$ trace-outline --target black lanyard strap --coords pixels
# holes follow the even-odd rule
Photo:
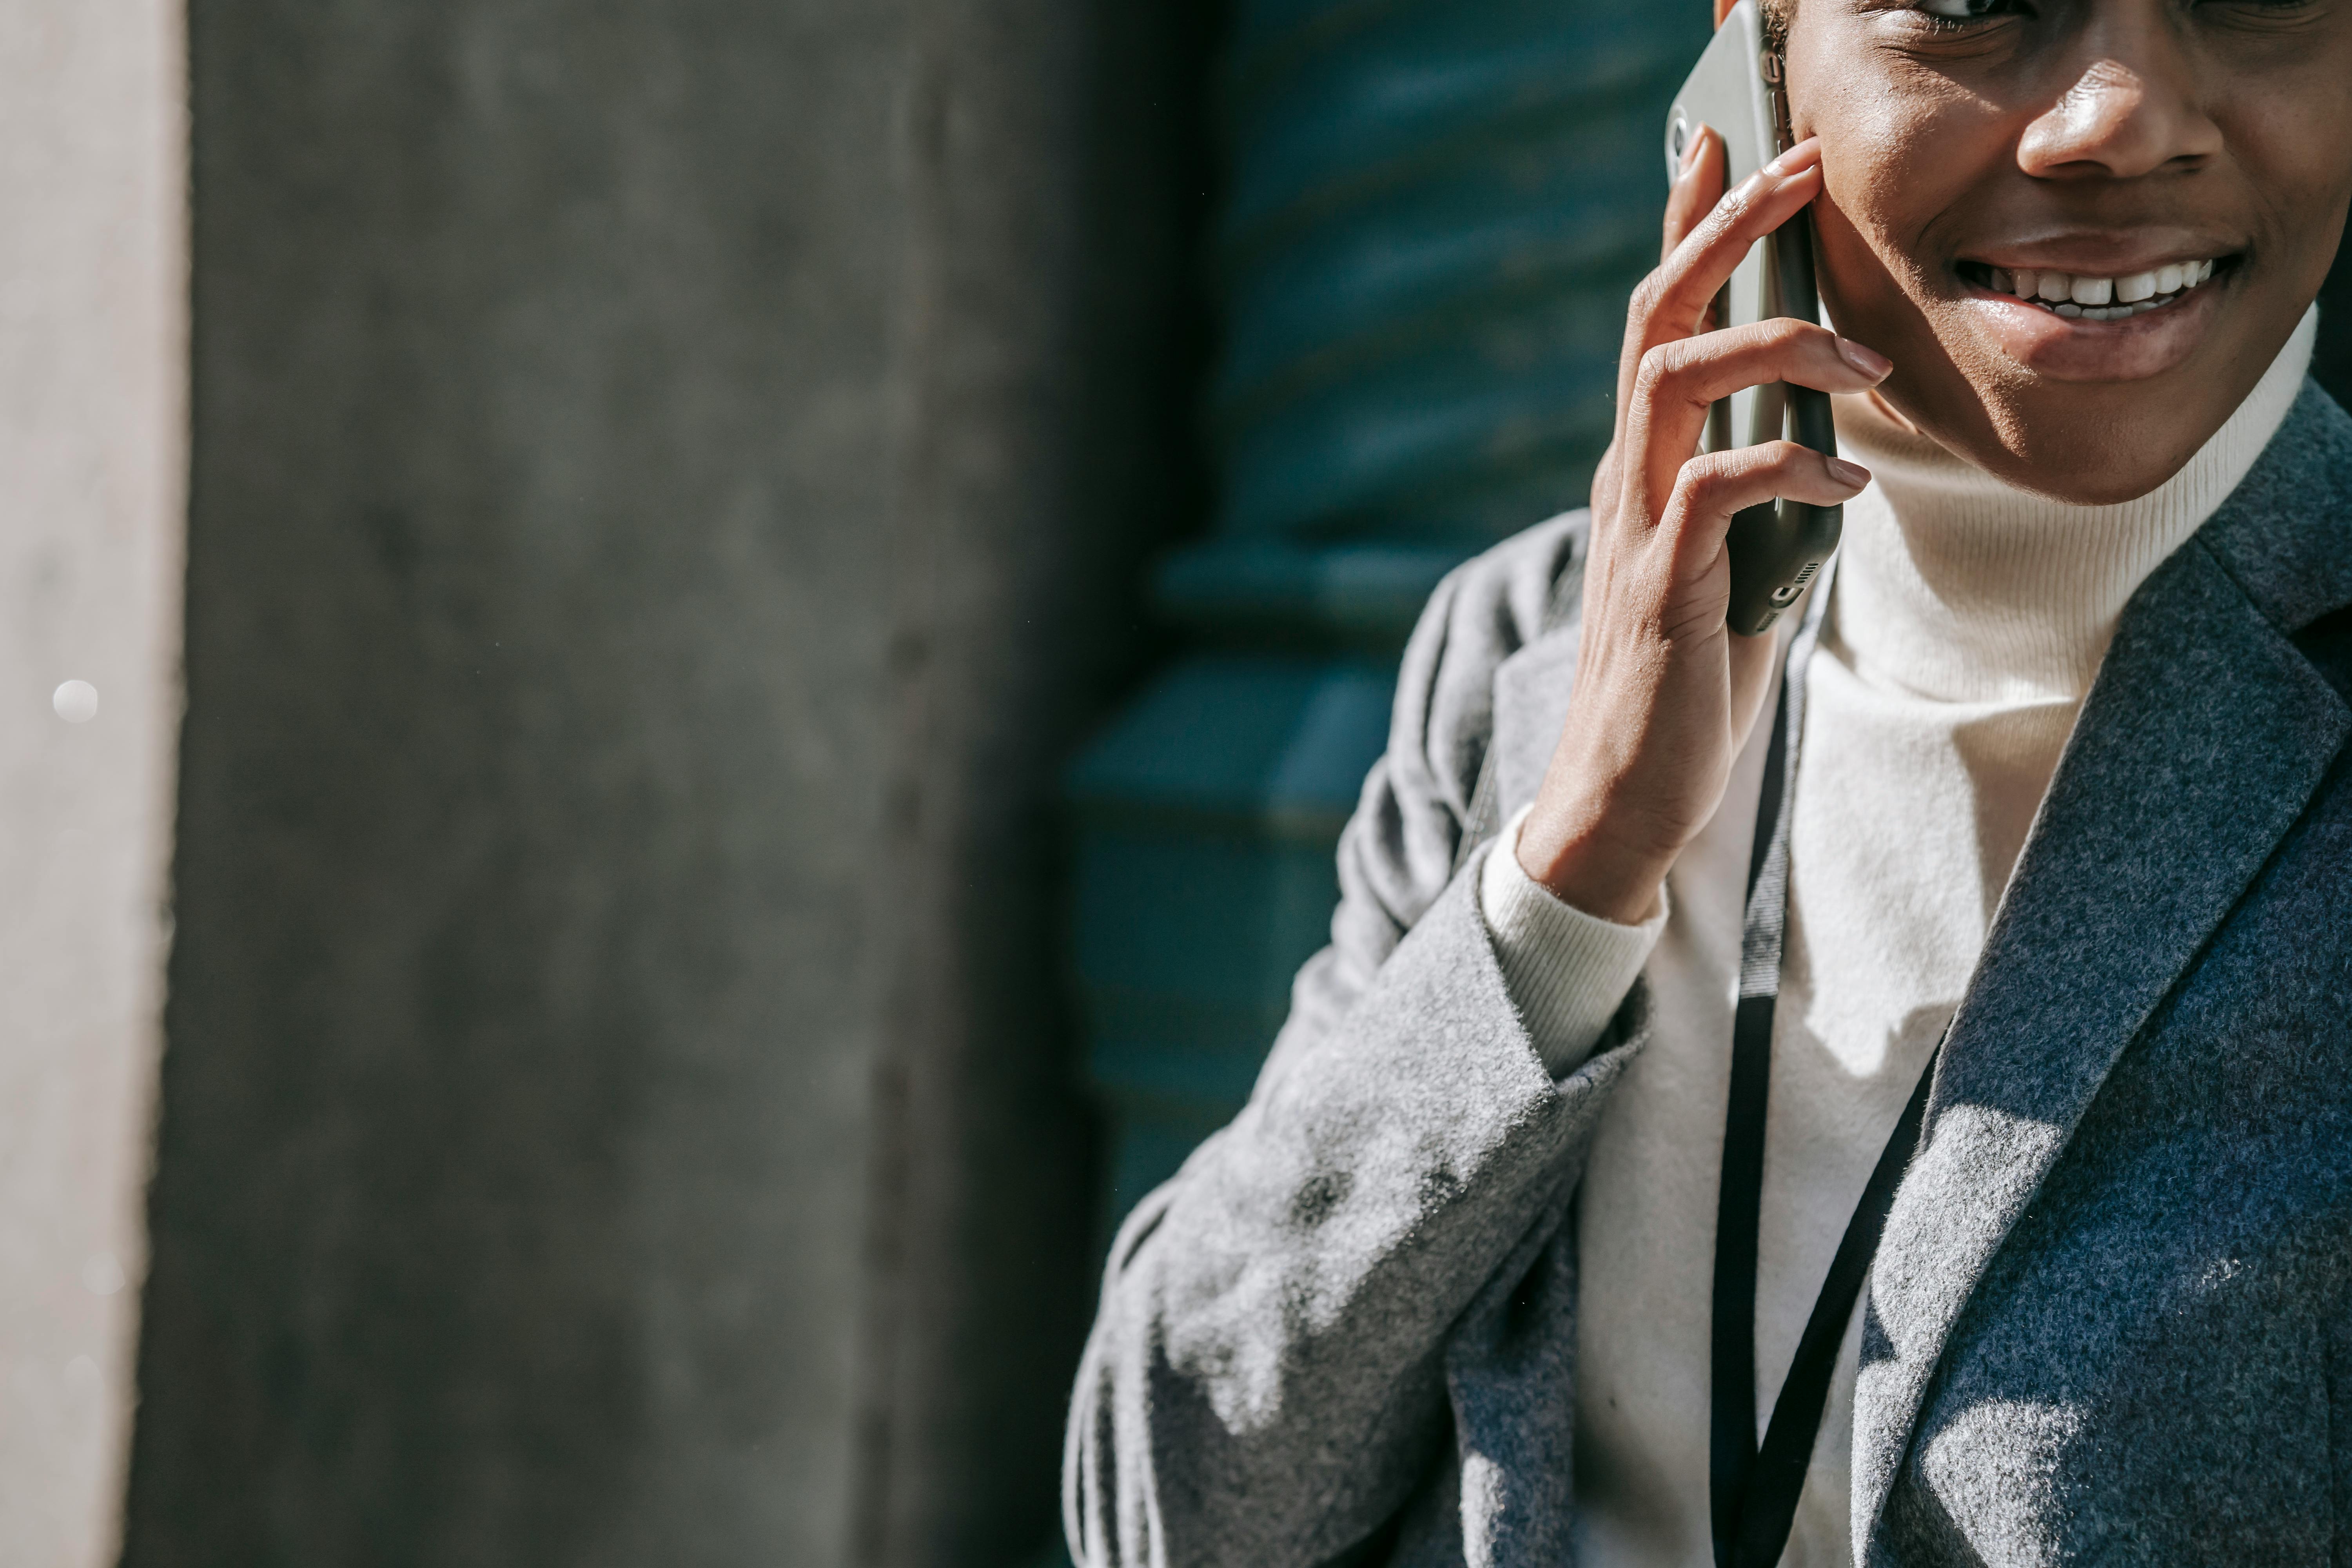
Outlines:
[[[1787,1542],[1848,1322],[1876,1250],[1896,1188],[1920,1138],[1934,1062],[1932,1056],[1877,1162],[1841,1240],[1773,1409],[1760,1451],[1756,1439],[1754,1323],[1770,1051],[1786,921],[1789,847],[1808,665],[1818,638],[1831,584],[1823,574],[1790,650],[1769,742],[1749,869],[1723,1152],[1712,1296],[1711,1521],[1717,1568],[1775,1568]]]

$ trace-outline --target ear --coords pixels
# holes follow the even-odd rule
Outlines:
[[[1738,0],[1714,0],[1714,24],[1717,28],[1721,26]]]

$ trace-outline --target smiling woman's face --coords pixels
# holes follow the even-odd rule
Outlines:
[[[1795,0],[1787,43],[1794,132],[1822,137],[1826,185],[1815,206],[1824,298],[1839,331],[1887,354],[1896,368],[1881,391],[1903,414],[1949,448],[2021,487],[2076,501],[2114,501],[2147,493],[2176,472],[2241,403],[2287,339],[2328,269],[2352,197],[2352,0]]]

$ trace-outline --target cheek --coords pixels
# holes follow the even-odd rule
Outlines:
[[[1822,138],[1826,196],[1877,258],[1881,268],[1894,277],[1910,277],[1933,252],[1928,238],[1969,179],[1952,154],[1973,140],[1934,99],[1903,91],[1898,84],[1854,70],[1810,104],[1806,129]]]
[[[2245,178],[2263,198],[2302,227],[2315,213],[2342,204],[2352,186],[2352,8],[2326,34],[2240,55],[2210,72],[2205,109],[2221,127],[2224,141]]]
[[[1840,128],[1834,152],[1824,152],[1825,179],[1837,202],[1880,252],[1890,271],[1938,270],[1948,261],[1948,232],[1968,207],[1969,193],[2004,162],[1999,126],[1972,116],[1934,111],[1933,106],[1916,106],[1906,114],[1883,98],[1866,113]]]
[[[1927,283],[1932,252],[1926,240],[1944,203],[1942,194],[1928,186],[1933,176],[1912,150],[1916,144],[1878,124],[1864,122],[1846,127],[1823,126],[1824,195],[1816,215],[1829,289],[1851,307],[1878,299],[1881,310],[1887,297]]]
[[[2301,106],[2282,104],[2270,112],[2252,108],[2223,126],[2225,139],[2262,213],[2263,224],[2282,239],[2282,258],[2324,270],[2341,226],[2347,196],[2352,195],[2352,159],[2345,152],[2352,127],[2297,110]]]
[[[1815,212],[1822,291],[1836,327],[1895,359],[1902,393],[1932,408],[1960,394],[1960,384],[1990,385],[2001,373],[1955,320],[1954,226],[1967,212],[1981,171],[1964,166],[1942,151],[1969,137],[1937,116],[1890,114],[1884,95],[1849,119],[1824,114],[1818,127],[1824,140],[1825,192]]]

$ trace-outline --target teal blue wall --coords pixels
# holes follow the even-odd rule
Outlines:
[[[1194,647],[1126,709],[1077,763],[1070,780],[1079,824],[1075,951],[1092,1080],[1113,1119],[1110,1214],[1121,1214],[1238,1108],[1285,1013],[1291,973],[1327,939],[1337,833],[1385,738],[1397,652],[1416,610],[1445,570],[1489,542],[1581,502],[1610,426],[1609,398],[1627,291],[1654,260],[1664,193],[1661,140],[1664,105],[1708,33],[1706,0],[1655,5],[1521,0],[1257,0],[1240,8],[1220,76],[1215,111],[1228,163],[1211,258],[1222,333],[1203,411],[1219,486],[1211,536],[1161,565],[1153,599]]]

